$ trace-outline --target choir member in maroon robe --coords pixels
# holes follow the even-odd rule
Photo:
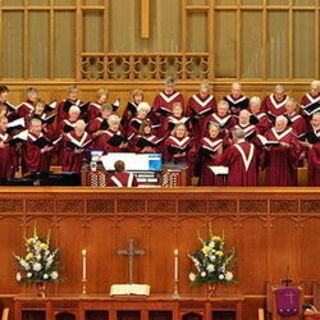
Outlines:
[[[120,118],[116,115],[111,115],[108,119],[109,128],[101,135],[95,139],[93,144],[92,149],[97,150],[103,151],[104,153],[115,152],[124,152],[128,151],[129,146],[128,139],[130,142],[130,139],[125,138],[124,134],[120,130]]]
[[[250,121],[251,124],[255,125],[259,132],[259,134],[264,135],[264,134],[267,130],[271,128],[271,123],[269,118],[267,114],[266,113],[261,111],[261,99],[255,96],[250,99],[249,106],[249,111],[251,112]]]
[[[192,125],[193,131],[193,135],[196,141],[200,140],[202,133],[204,124],[206,117],[216,111],[216,101],[214,96],[210,92],[210,85],[206,82],[200,84],[199,93],[192,96],[190,98],[187,105],[186,115],[191,118]]]
[[[265,147],[266,151],[265,159],[266,173],[266,178],[265,185],[270,186],[297,186],[297,168],[302,150],[302,146],[296,137],[293,129],[288,127],[288,119],[283,115],[277,117],[273,128],[266,132],[265,137],[268,141],[273,141],[279,144]]]
[[[287,111],[283,114],[288,118],[289,122],[289,127],[293,128],[299,140],[306,134],[307,130],[307,124],[304,118],[296,112],[298,107],[297,108],[297,103],[293,98],[289,98],[285,106]]]
[[[165,81],[165,89],[158,95],[156,97],[153,104],[152,115],[152,119],[153,123],[159,123],[163,126],[164,119],[168,116],[172,114],[172,107],[175,102],[180,102],[184,107],[184,100],[182,94],[179,92],[175,91],[175,82],[174,77],[168,77]]]
[[[241,110],[243,109],[247,109],[249,105],[249,98],[244,95],[243,95],[241,83],[236,82],[232,84],[231,93],[231,94],[224,97],[223,100],[227,101],[229,105],[231,114],[233,114],[238,115]]]
[[[203,130],[202,136],[207,136],[208,134],[208,127],[211,122],[216,124],[222,129],[220,132],[220,136],[224,136],[229,135],[229,130],[233,128],[237,123],[237,122],[236,118],[232,115],[230,114],[229,107],[228,103],[224,100],[220,100],[217,106],[217,112],[210,115],[206,118]]]
[[[172,162],[176,164],[179,163],[188,165],[190,171],[190,175],[193,173],[196,156],[196,152],[192,137],[188,136],[188,133],[185,124],[177,124],[173,131],[172,135],[166,138],[164,145],[164,162]]]
[[[101,116],[101,106],[107,102],[108,96],[108,90],[106,89],[99,89],[97,92],[97,98],[96,102],[91,102],[88,108],[87,114],[88,116],[88,121],[90,121],[96,118]]]
[[[284,87],[281,85],[277,85],[274,89],[273,93],[264,98],[262,102],[262,111],[267,113],[271,121],[274,123],[276,117],[285,113],[286,111],[285,105],[289,98],[285,93]]]
[[[0,116],[0,184],[5,184],[7,180],[11,178],[14,173],[15,169],[18,167],[17,158],[15,147],[9,145],[9,141],[12,139],[7,132],[8,119],[4,116]]]
[[[38,119],[34,118],[30,120],[29,129],[28,140],[23,144],[22,149],[22,169],[23,173],[30,172],[48,172],[50,167],[50,154],[53,147],[48,145],[40,146],[36,143],[38,143],[39,139],[45,139],[46,141],[50,141],[42,132],[42,122]]]
[[[300,105],[301,103],[301,107],[305,107],[306,106],[315,103],[319,103],[320,105],[320,81],[316,80],[315,80],[311,82],[310,88],[310,92],[304,95],[301,100]],[[311,118],[312,117],[308,114],[310,113],[305,112],[303,108],[301,109],[301,113],[305,118],[306,120],[310,120]]]
[[[39,101],[38,94],[38,90],[35,88],[31,88],[33,87],[29,88],[26,91],[27,100],[21,103],[18,108],[18,115],[19,117],[23,117],[27,120],[34,111],[35,104]]]
[[[80,112],[81,114],[79,107],[75,106],[71,106],[68,112],[68,118],[66,119],[64,119],[58,123],[56,134],[56,136],[60,136],[74,130],[74,126],[77,121],[80,120]]]
[[[140,127],[138,134],[133,137],[130,141],[129,146],[130,144],[130,150],[136,153],[151,153],[162,152],[162,146],[164,139],[165,138],[160,138],[154,134],[153,133],[151,121],[147,119],[147,120],[143,121]]]
[[[82,120],[78,120],[74,126],[74,130],[66,134],[64,138],[65,143],[63,155],[63,159],[62,170],[69,172],[80,172],[82,165],[83,161],[85,158],[85,153],[88,149],[89,145],[92,140],[91,136],[85,131],[86,123]]]
[[[136,178],[133,173],[129,173],[125,171],[125,163],[121,160],[117,160],[114,165],[115,169],[115,174],[111,176],[108,182],[107,186],[112,187],[138,187],[138,183]]]
[[[58,123],[59,123],[63,120],[68,118],[68,112],[70,108],[72,105],[79,106],[83,103],[82,102],[78,97],[79,97],[79,89],[75,86],[69,86],[67,90],[67,99],[66,99],[59,103],[58,108]],[[70,105],[70,107],[65,107],[66,104],[66,106]]]
[[[227,145],[224,140],[219,136],[220,128],[217,124],[211,123],[209,126],[208,136],[201,139],[200,142],[197,157],[197,161],[195,167],[195,171],[194,175],[199,177],[199,186],[208,186],[212,185],[219,186],[224,185],[224,177],[215,175],[209,167],[216,165],[216,160],[217,156],[221,155],[224,149]]]
[[[191,118],[183,115],[183,108],[181,104],[182,103],[177,102],[173,104],[172,111],[172,115],[168,116],[165,120],[164,122],[163,135],[165,136],[169,136],[176,125],[176,124],[181,123],[185,124],[189,135],[192,135],[193,132],[192,127]]]
[[[311,128],[306,134],[303,141],[300,143],[307,149],[308,169],[308,186],[320,186],[320,112],[318,112],[313,114],[310,122]]]
[[[127,131],[127,127],[130,120],[137,115],[137,108],[140,103],[144,101],[144,93],[142,89],[136,89],[132,92],[131,97],[131,99],[128,103],[123,113],[121,121],[121,124],[125,131],[126,132]]]
[[[113,112],[113,108],[110,104],[106,103],[101,106],[101,116],[98,117],[90,121],[87,130],[92,136],[94,138],[95,138],[103,134],[105,130],[109,128],[108,120],[109,116],[111,116]]]
[[[0,85],[0,105],[1,115],[7,117],[8,119],[8,121],[12,121],[16,119],[18,116],[17,111],[17,107],[12,104],[8,101],[9,93],[9,89],[8,87],[4,85]]]
[[[238,125],[237,123],[234,127],[234,129],[238,129],[238,128],[243,130],[245,134],[245,140],[250,142],[254,143],[257,133],[258,135],[258,130],[255,125],[251,124],[250,121],[250,117],[251,115],[249,111],[245,109],[244,109],[240,111],[238,121]]]
[[[229,168],[229,172],[227,176],[227,186],[257,186],[257,167],[259,164],[258,160],[258,156],[256,152],[254,144],[250,143],[245,140],[245,132],[239,128],[232,131],[233,141],[234,139],[234,144],[223,152],[223,154],[217,159],[216,163],[223,166],[227,166]]]

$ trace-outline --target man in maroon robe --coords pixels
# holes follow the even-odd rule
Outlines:
[[[302,98],[300,103],[302,107],[312,104],[316,103],[320,103],[320,81],[316,80],[315,80],[311,82],[310,88],[310,92],[304,95]],[[310,115],[303,110],[302,108],[301,113],[304,117],[306,120],[310,120]]]
[[[115,174],[111,176],[108,182],[107,186],[112,187],[137,187],[138,183],[136,177],[131,173],[126,172],[125,169],[125,163],[121,160],[117,160],[114,165],[115,169]]]
[[[293,129],[288,127],[288,120],[284,115],[276,117],[275,126],[266,133],[265,137],[269,142],[273,141],[276,145],[265,147],[266,151],[265,159],[266,173],[266,178],[265,185],[270,186],[297,186],[297,169],[300,157],[302,151],[302,147],[300,143],[297,139]]]
[[[223,98],[229,105],[231,114],[233,114],[238,115],[241,110],[249,108],[248,107],[249,103],[249,99],[243,94],[242,89],[242,85],[238,82],[236,82],[232,84],[231,90],[231,94],[224,97]]]
[[[233,141],[234,139],[234,144],[230,147],[225,150],[221,156],[217,159],[216,163],[219,165],[226,166],[230,169],[227,177],[227,186],[256,186],[257,182],[257,173],[258,159],[255,147],[252,143],[245,141],[245,132],[239,128],[232,131]]]

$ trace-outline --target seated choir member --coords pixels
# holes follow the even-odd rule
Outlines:
[[[289,98],[285,106],[286,110],[287,111],[283,114],[289,119],[288,126],[292,128],[293,128],[294,131],[298,139],[299,139],[303,138],[307,131],[307,124],[305,119],[300,115],[296,112],[298,107],[297,103],[293,98]]]
[[[8,100],[9,93],[9,89],[8,87],[4,85],[0,85],[0,108],[2,111],[2,115],[7,117],[9,122],[17,118],[18,117],[16,109],[10,107],[11,105],[9,101]]]
[[[315,80],[311,82],[310,87],[310,92],[306,94],[302,97],[301,102],[300,102],[302,107],[305,106],[315,103],[320,103],[320,81],[316,80]],[[311,118],[311,116],[302,109],[301,112],[303,116],[304,116],[306,120],[310,120]]]
[[[200,83],[199,93],[192,96],[190,98],[187,105],[187,110],[186,114],[191,118],[192,127],[194,136],[196,141],[200,141],[202,133],[204,124],[206,117],[216,111],[216,101],[214,96],[210,92],[210,85],[206,82]]]
[[[278,145],[264,147],[266,151],[265,158],[266,176],[265,185],[270,186],[297,186],[297,168],[299,161],[302,148],[301,144],[297,139],[293,129],[288,127],[288,119],[283,115],[277,117],[275,123],[274,127],[266,132],[265,137],[268,141],[274,141],[278,143]]]
[[[93,138],[95,138],[103,134],[105,130],[109,128],[108,119],[111,114],[112,116],[113,110],[112,105],[106,103],[101,106],[100,112],[101,110],[101,115],[96,118],[91,120],[88,125],[87,131],[91,134]]]
[[[92,102],[89,104],[87,113],[88,117],[88,121],[90,121],[96,118],[101,116],[101,106],[107,102],[108,96],[108,90],[102,88],[97,91],[97,98],[96,102]]]
[[[244,95],[243,94],[242,90],[242,86],[240,83],[236,82],[232,84],[231,93],[231,94],[224,97],[223,100],[225,100],[229,105],[231,114],[233,114],[238,115],[241,110],[243,109],[247,109],[249,104],[249,98]]]
[[[187,164],[190,169],[190,173],[192,173],[196,155],[193,139],[189,135],[188,137],[188,132],[184,124],[177,124],[174,129],[171,135],[165,140],[164,147],[164,161],[169,162]]]
[[[257,130],[256,126],[250,123],[250,115],[251,115],[249,111],[245,109],[244,109],[240,111],[238,120],[238,124],[234,126],[234,130],[235,129],[239,128],[243,130],[245,134],[245,140],[249,141],[254,143],[255,138],[256,140],[256,135],[258,134],[258,130]]]
[[[18,166],[17,156],[15,147],[10,146],[8,142],[12,139],[7,132],[8,119],[4,116],[0,116],[0,184],[5,184],[13,175],[15,170]]]
[[[151,110],[151,106],[146,102],[142,102],[138,105],[137,110],[137,115],[130,120],[128,124],[127,131],[127,136],[129,137],[136,134],[139,130],[140,126],[141,126],[142,122],[148,119],[148,117],[147,117]]]
[[[46,145],[43,146],[41,142],[44,140],[50,142],[50,140],[42,131],[42,123],[40,119],[34,118],[29,121],[29,129],[28,138],[26,142],[22,146],[22,173],[33,172],[48,172],[50,167],[50,161],[51,151],[54,146]]]
[[[107,186],[112,187],[137,187],[138,183],[136,177],[131,173],[126,172],[125,169],[125,163],[121,160],[119,160],[115,162],[114,166],[115,170],[115,174],[111,176],[108,182]]]
[[[68,117],[60,121],[60,123],[58,123],[56,134],[58,136],[65,134],[74,130],[75,123],[79,120],[80,120],[80,116],[81,112],[78,106],[73,105],[75,106],[71,106],[68,112]]]
[[[111,115],[108,119],[109,129],[105,130],[103,134],[99,136],[94,140],[93,149],[98,150],[104,151],[104,153],[113,152],[124,152],[128,151],[128,141],[124,136],[120,129],[120,118],[116,115]]]
[[[59,103],[58,108],[58,123],[59,123],[63,120],[68,118],[68,113],[71,106],[74,105],[79,107],[82,103],[82,101],[78,98],[79,94],[79,89],[75,86],[69,86],[67,89],[67,99],[66,99]]]
[[[78,120],[74,126],[74,130],[68,133],[64,137],[64,145],[62,167],[62,171],[73,172],[80,172],[82,165],[84,158],[85,160],[86,153],[92,140],[91,136],[85,131],[86,123],[82,120]]]
[[[286,111],[285,105],[289,98],[285,93],[284,87],[281,85],[277,85],[274,89],[272,94],[271,94],[264,98],[264,99],[261,106],[263,111],[267,113],[271,121],[274,123],[276,117],[285,113]]]
[[[123,113],[121,121],[121,124],[125,131],[127,130],[127,127],[130,120],[137,115],[137,108],[140,103],[144,101],[144,93],[142,89],[136,89],[132,92],[131,97],[131,99],[128,103]]]
[[[31,88],[33,87],[29,88],[26,91],[27,100],[21,103],[18,108],[17,112],[19,117],[23,117],[26,119],[28,119],[30,115],[30,114],[34,112],[34,107],[35,105],[38,101],[39,100],[38,95],[38,90],[35,88]]]
[[[130,140],[130,149],[132,152],[139,153],[152,153],[161,152],[162,148],[162,143],[164,139],[165,138],[160,138],[153,134],[152,124],[151,123],[149,119],[143,121],[140,127],[138,134],[134,136],[134,138]]]
[[[224,180],[222,176],[217,176],[212,172],[208,166],[212,166],[216,165],[216,160],[217,156],[221,155],[224,149],[227,145],[226,141],[219,136],[220,128],[217,124],[213,123],[209,124],[208,136],[201,139],[200,141],[198,153],[197,160],[195,167],[195,176],[199,176],[199,186],[220,186],[224,184]]]
[[[210,115],[206,118],[204,126],[202,136],[206,136],[208,131],[208,127],[209,123],[214,123],[216,124],[222,129],[220,133],[221,136],[229,135],[229,130],[234,127],[237,123],[237,121],[235,117],[234,117],[230,114],[228,102],[222,100],[218,102],[217,108],[217,112]]]
[[[257,167],[259,166],[258,155],[255,148],[254,144],[250,143],[245,140],[245,133],[242,129],[238,128],[232,131],[232,135],[234,144],[225,150],[221,156],[219,156],[216,162],[219,165],[226,166],[229,168],[229,172],[227,176],[227,186],[257,186],[257,176],[258,172]]]
[[[300,143],[307,149],[308,169],[308,186],[320,186],[320,112],[317,112],[312,115],[312,118],[310,122],[311,128],[306,134],[303,141]]]
[[[271,123],[269,118],[266,113],[261,111],[261,99],[255,96],[250,99],[249,104],[249,109],[248,109],[251,113],[250,119],[250,123],[255,125],[259,132],[259,134],[264,135],[265,132],[271,127]]]
[[[181,123],[185,124],[188,131],[189,135],[192,135],[192,125],[190,117],[187,117],[183,116],[183,108],[180,102],[177,102],[173,104],[172,109],[172,115],[168,116],[164,121],[164,126],[163,131],[165,136],[166,136],[170,135],[176,124]]]

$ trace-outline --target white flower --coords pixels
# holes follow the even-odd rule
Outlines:
[[[233,278],[233,273],[231,272],[226,272],[225,278],[227,281],[231,281]]]
[[[206,272],[204,271],[201,272],[201,277],[206,277]]]
[[[215,255],[211,255],[213,256],[210,256],[210,261],[213,262],[217,259],[216,258]]]
[[[37,254],[36,257],[37,260],[40,261],[42,257],[41,258],[41,254]]]
[[[192,282],[196,280],[196,275],[195,274],[191,272],[189,275],[189,280]]]
[[[32,277],[32,273],[30,272],[27,273],[27,278],[31,278]]]
[[[27,263],[24,259],[20,259],[20,261],[19,261],[21,265],[24,269],[28,270],[30,267],[29,263]]]
[[[42,269],[42,265],[41,264],[37,262],[37,264],[36,262],[33,266],[33,270],[37,272],[41,270]]]
[[[51,278],[51,279],[56,280],[58,277],[58,272],[54,271],[50,274]]]
[[[20,272],[19,271],[16,275],[16,279],[19,283],[21,281],[22,277]]]
[[[44,255],[45,257],[49,255],[50,253],[50,252],[47,248],[44,252]]]
[[[213,264],[209,264],[206,269],[207,269],[208,272],[213,272],[215,270],[215,266]]]
[[[215,244],[212,240],[211,242],[210,240],[209,247],[214,248]]]
[[[45,273],[43,276],[43,279],[47,280],[49,277],[49,275]]]
[[[218,278],[221,280],[222,280],[226,277],[222,274],[220,274]]]

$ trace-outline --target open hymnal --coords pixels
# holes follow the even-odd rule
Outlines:
[[[208,166],[211,171],[216,175],[228,175],[229,171],[229,168],[225,166]]]
[[[115,284],[111,286],[110,293],[111,296],[115,296],[134,295],[149,296],[150,294],[150,285],[142,284]]]

